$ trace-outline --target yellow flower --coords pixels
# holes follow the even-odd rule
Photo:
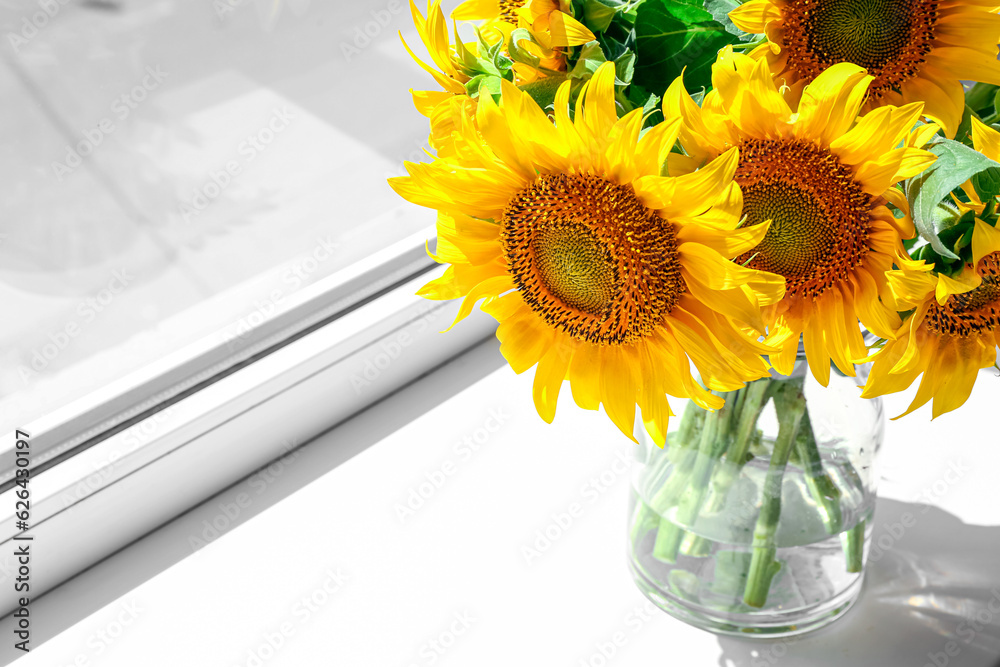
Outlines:
[[[475,115],[475,102],[468,94],[467,85],[475,74],[466,67],[466,62],[475,62],[476,44],[462,44],[456,29],[454,45],[449,36],[447,22],[438,0],[429,1],[426,19],[413,2],[409,1],[414,24],[433,64],[428,64],[416,56],[404,40],[404,47],[417,64],[430,74],[443,90],[410,90],[417,111],[429,119],[431,128],[429,144],[441,156],[451,156],[453,151],[452,135],[464,118]],[[519,45],[522,51],[532,52],[540,61],[535,65],[516,62],[513,67],[515,84],[522,85],[544,79],[548,71],[566,67],[562,54],[555,54],[542,49],[538,44],[521,41]],[[481,28],[481,32],[492,45],[502,40],[505,45],[510,45],[512,26],[501,22],[493,22]]]
[[[898,105],[919,101],[925,102],[924,114],[942,126],[948,137],[955,137],[965,106],[962,79],[1000,84],[1000,65],[997,61],[997,44],[1000,39],[1000,17],[996,16],[997,0],[750,0],[728,14],[738,28],[750,33],[765,33],[769,41],[752,52],[753,57],[766,58],[778,81],[798,91],[831,65],[848,61],[866,68],[874,77],[865,109],[891,104]]]
[[[879,298],[889,296],[884,274],[904,252],[900,240],[915,235],[910,218],[895,219],[886,202],[906,211],[906,199],[895,184],[924,170],[935,158],[920,147],[939,129],[931,124],[910,133],[922,111],[922,103],[883,107],[856,118],[872,78],[856,65],[844,63],[829,68],[804,89],[799,104],[791,107],[775,85],[766,60],[754,60],[725,48],[713,68],[713,90],[706,95],[701,108],[693,102],[679,78],[669,88],[663,100],[664,115],[683,117],[679,140],[687,155],[673,154],[668,161],[672,175],[715,160],[732,147],[739,147],[740,158],[735,177],[744,195],[742,214],[749,229],[769,219],[772,225],[760,244],[735,260],[749,267],[779,274],[786,279],[786,297],[763,312],[770,329],[768,342],[782,349],[770,361],[783,374],[792,372],[801,333],[812,371],[819,383],[828,384],[831,359],[844,374],[854,375],[853,361],[868,354],[857,321],[884,338],[890,337],[899,324],[897,313]]]
[[[403,39],[403,44],[412,59],[432,76],[445,92],[456,95],[466,95],[465,84],[471,79],[458,66],[456,55],[449,37],[447,22],[440,6],[441,0],[436,0],[428,4],[426,19],[416,6],[414,0],[410,0],[410,7],[415,27],[433,62],[436,67],[429,65],[416,56]]]
[[[437,260],[450,264],[443,277],[426,285],[419,293],[434,300],[464,297],[456,322],[468,315],[477,302],[498,321],[502,353],[517,373],[536,367],[533,396],[540,416],[551,423],[563,379],[569,379],[575,401],[584,409],[597,409],[601,403],[614,423],[631,438],[637,403],[649,434],[662,445],[670,412],[666,396],[690,397],[703,407],[718,408],[724,401],[700,387],[691,374],[689,356],[709,388],[726,392],[769,373],[760,353],[769,349],[742,330],[743,321],[763,328],[758,309],[781,298],[782,278],[741,267],[727,260],[760,243],[768,226],[736,230],[742,197],[732,179],[739,153],[730,151],[704,169],[676,178],[660,176],[661,165],[674,144],[681,123],[675,115],[639,136],[643,122],[642,109],[618,119],[614,95],[614,64],[605,62],[581,91],[572,121],[569,114],[570,82],[562,83],[556,96],[552,121],[529,95],[504,81],[499,106],[490,95],[479,95],[475,127],[470,119],[455,135],[456,157],[406,165],[409,175],[389,181],[395,191],[411,202],[439,210]]]
[[[532,39],[520,41],[517,46],[538,58],[538,65],[532,68],[520,63],[515,63],[514,68],[523,84],[540,78],[540,71],[566,71],[565,47],[583,45],[596,39],[593,33],[569,13],[568,1],[565,5],[558,0],[466,0],[452,12],[452,18],[458,20],[485,20],[487,25],[502,31],[509,43],[514,28],[523,28],[529,32]]]
[[[933,400],[932,418],[961,407],[969,396],[979,371],[996,363],[996,346],[1000,343],[1000,231],[977,218],[972,239],[973,263],[966,265],[956,278],[933,274],[927,264],[909,262],[901,269],[888,272],[890,286],[901,308],[916,309],[900,329],[897,340],[890,340],[874,358],[872,369],[863,396],[872,397],[901,391],[909,387],[919,374],[923,374],[916,396],[903,416]]]
[[[1000,133],[983,123],[973,115],[972,120],[972,137],[974,148],[989,159],[1000,162]],[[982,215],[985,209],[985,205],[980,199],[971,182],[967,181],[962,188],[970,200],[969,204],[954,199],[961,213],[971,210],[977,215]]]
[[[433,77],[443,90],[410,90],[416,110],[430,120],[429,145],[440,155],[450,155],[453,148],[451,138],[457,119],[474,113],[475,103],[467,95],[466,84],[471,78],[459,67],[457,54],[450,41],[446,19],[440,6],[440,0],[428,4],[426,19],[417,8],[414,1],[410,0],[410,7],[415,27],[431,58],[432,66],[416,56],[403,39],[403,44],[412,59]]]

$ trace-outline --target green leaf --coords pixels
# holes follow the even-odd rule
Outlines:
[[[583,45],[577,59],[576,63],[568,76],[573,79],[589,80],[596,71],[606,60],[605,56],[599,43],[595,41]]]
[[[982,115],[990,115],[995,113],[995,100],[998,93],[1000,93],[1000,86],[983,83],[976,83],[966,94],[966,104],[976,113]]]
[[[947,225],[947,221],[940,216],[939,204],[956,188],[977,173],[1000,165],[957,141],[942,139],[927,148],[938,158],[928,170],[908,181],[907,196],[917,231],[942,258],[956,260],[960,257],[944,246],[938,235],[939,230]]]
[[[736,36],[739,40],[744,42],[752,40],[755,36],[740,30],[731,20],[728,16],[729,12],[738,7],[740,3],[735,0],[705,0],[704,4],[706,9],[712,16],[714,20],[724,27],[727,32]]]
[[[972,117],[976,115],[970,106],[966,104],[960,124],[956,132],[955,140],[971,148],[973,147],[971,132],[972,130]]]
[[[597,33],[604,32],[611,24],[616,15],[620,12],[624,4],[618,0],[583,0],[583,23],[593,32]]]
[[[985,202],[989,199],[1000,196],[1000,169],[996,168],[989,168],[973,176],[971,180],[974,188],[979,196],[981,201]]]
[[[711,85],[711,67],[720,48],[739,41],[700,6],[676,0],[645,0],[638,8],[635,26],[638,60],[634,80],[648,90],[661,94],[684,71],[685,83],[690,91]]]
[[[634,77],[635,60],[636,58],[635,53],[627,52],[615,59],[616,77],[621,85],[629,85]]]

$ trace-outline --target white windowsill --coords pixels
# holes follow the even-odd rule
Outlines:
[[[554,426],[542,424],[531,403],[531,372],[518,377],[502,365],[493,342],[486,343],[306,445],[295,455],[239,483],[34,603],[36,648],[18,665],[130,667],[255,665],[251,651],[267,666],[356,665],[591,665],[611,641],[620,643],[608,665],[772,665],[922,665],[953,640],[959,649],[949,667],[992,667],[1000,650],[1000,613],[969,638],[961,615],[988,609],[993,587],[1000,586],[1000,518],[995,501],[995,471],[1000,467],[993,413],[1000,391],[995,372],[986,371],[965,408],[930,423],[927,410],[887,425],[875,540],[907,511],[917,517],[879,561],[871,564],[861,600],[846,618],[822,632],[783,643],[718,638],[652,611],[630,580],[623,553],[627,475],[620,472],[630,446],[603,415],[577,410],[565,390]],[[578,503],[578,517],[548,549],[529,560],[524,551],[546,525]],[[414,515],[402,520],[396,507],[428,480],[440,482]],[[889,416],[906,407],[905,395],[886,401]],[[615,480],[607,487],[592,482],[603,474]],[[0,635],[11,637],[10,618],[0,628]],[[216,537],[205,527],[215,522],[221,529]],[[209,543],[192,555],[198,539]]]

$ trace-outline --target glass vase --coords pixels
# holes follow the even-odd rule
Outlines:
[[[725,407],[709,412],[689,401],[674,419],[663,450],[650,441],[638,424],[639,459],[633,469],[628,531],[628,561],[638,587],[653,603],[685,622],[716,633],[773,637],[798,634],[826,625],[845,613],[859,595],[870,538],[877,478],[873,465],[885,431],[881,401],[860,399],[861,378],[845,377],[832,368],[829,387],[818,385],[801,353],[791,377],[775,375],[748,384],[742,390],[717,394],[725,398]]]

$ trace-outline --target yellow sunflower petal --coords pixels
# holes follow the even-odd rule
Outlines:
[[[618,347],[610,347],[602,352],[600,371],[600,395],[607,414],[614,424],[633,442],[638,442],[633,435],[636,409],[636,398],[638,394],[636,362],[632,355],[630,348]]]
[[[1000,252],[1000,229],[997,228],[977,218],[975,224],[972,240],[973,263],[977,264],[985,257],[995,252]]]
[[[955,344],[954,355],[947,369],[947,375],[934,397],[932,408],[932,419],[961,407],[968,399],[971,394],[981,366],[980,357],[980,347],[977,341],[966,339]]]
[[[982,277],[974,269],[960,273],[956,279],[943,274],[938,274],[938,282],[935,291],[935,297],[939,304],[944,305],[950,295],[954,295],[967,293],[979,287],[982,283]]]
[[[554,418],[559,394],[563,383],[567,376],[573,353],[573,345],[562,338],[557,338],[556,342],[544,355],[538,363],[533,382],[533,399],[537,411],[544,421],[551,424]]]
[[[795,127],[799,137],[815,137],[827,145],[845,133],[855,121],[870,84],[874,77],[866,74],[864,69],[851,63],[839,63],[828,68],[805,88],[798,109],[799,117]]]
[[[554,332],[541,321],[537,314],[524,307],[514,315],[499,323],[497,330],[497,337],[501,342],[500,351],[516,374],[520,374],[531,368],[545,356],[554,337]]]
[[[731,21],[742,31],[753,34],[763,34],[767,25],[772,21],[779,21],[782,17],[779,7],[771,0],[751,0],[730,11],[728,15]]]
[[[829,382],[831,361],[824,337],[823,322],[807,322],[803,334],[803,342],[809,366],[817,382],[824,387],[828,386]]]
[[[478,301],[485,298],[497,296],[508,290],[513,289],[514,285],[508,275],[503,275],[489,278],[475,286],[465,297],[462,302],[459,310],[453,323],[444,331],[448,331],[470,314]]]
[[[1000,161],[1000,132],[985,124],[973,115],[972,120],[972,137],[975,148],[988,158],[996,161]]]

